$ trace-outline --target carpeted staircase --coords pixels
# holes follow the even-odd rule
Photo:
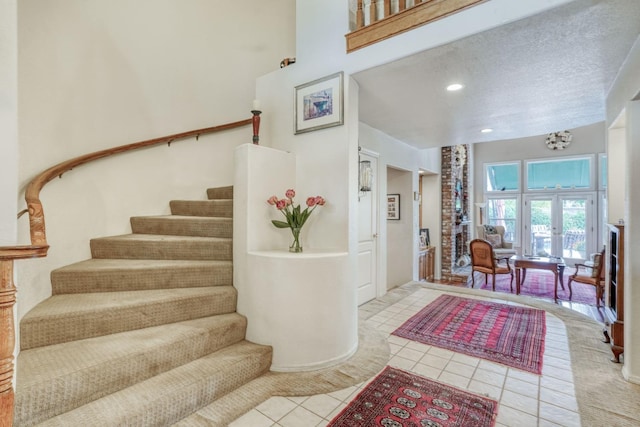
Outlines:
[[[131,218],[132,234],[94,239],[90,242],[92,259],[57,269],[51,273],[53,296],[37,306],[22,318],[20,331],[21,351],[17,359],[15,425],[96,426],[132,425],[171,425],[269,370],[272,349],[245,341],[246,319],[235,312],[237,295],[232,283],[232,231],[233,193],[232,186],[207,190],[208,201],[170,201],[172,215]]]

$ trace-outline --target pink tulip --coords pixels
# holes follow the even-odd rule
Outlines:
[[[308,199],[307,197],[306,203],[308,207],[312,207],[316,205],[316,198],[314,197],[309,197]]]
[[[277,196],[273,195],[275,196],[271,196],[267,201],[267,203],[271,205],[275,205],[278,200]]]
[[[294,189],[288,189],[285,194],[285,196],[289,199],[290,199],[294,198],[296,193],[295,193]]]
[[[284,209],[287,205],[287,204],[285,199],[281,199],[276,201],[275,205],[278,210],[280,210]]]
[[[324,206],[326,201],[325,200],[324,198],[320,196],[316,196],[315,198],[315,202],[317,205]]]
[[[290,199],[283,199],[283,200],[285,204],[285,206],[288,206],[292,204],[292,200]]]

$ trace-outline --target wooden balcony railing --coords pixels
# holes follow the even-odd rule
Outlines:
[[[15,342],[15,330],[13,308],[16,301],[16,289],[13,279],[13,260],[46,257],[49,246],[46,237],[44,212],[40,198],[40,191],[51,180],[79,166],[101,158],[159,144],[169,144],[176,141],[222,131],[253,124],[253,143],[258,145],[259,137],[260,111],[252,111],[253,118],[217,126],[171,135],[112,148],[81,156],[61,163],[46,170],[34,178],[28,185],[25,192],[27,208],[18,214],[19,218],[23,213],[28,212],[29,218],[31,245],[19,246],[0,246],[0,427],[10,427],[13,423],[14,392],[12,383],[14,370],[13,357]]]
[[[392,7],[392,0],[358,0],[356,14],[356,26],[355,30],[346,35],[348,53],[442,18],[446,17],[478,4],[489,0],[414,0],[413,5],[409,6],[411,0],[397,0],[397,7]]]

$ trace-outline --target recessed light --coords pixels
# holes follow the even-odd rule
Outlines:
[[[447,91],[457,91],[462,89],[463,87],[464,89],[464,85],[457,83],[456,83],[448,86],[446,87]]]
[[[484,128],[486,129],[483,129],[479,132],[484,133],[489,133],[493,132],[493,129],[489,128]]]

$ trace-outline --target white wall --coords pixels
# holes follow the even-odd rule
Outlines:
[[[608,211],[607,216],[610,223],[617,223],[625,218],[625,189],[626,191],[625,177],[627,173],[627,169],[622,165],[625,165],[626,153],[626,128],[609,129],[607,149],[608,174],[607,205]]]
[[[265,2],[190,1],[178,2],[143,0],[88,1],[82,0],[23,0],[18,4],[19,58],[19,124],[20,146],[19,185],[21,190],[37,173],[58,162],[93,151],[175,133],[249,118],[255,91],[255,77],[279,68],[279,61],[294,54],[295,0],[276,0]],[[21,288],[18,298],[20,316],[50,294],[49,272],[54,268],[89,257],[89,239],[98,236],[130,233],[129,216],[167,213],[169,199],[205,199],[205,188],[232,184],[233,147],[250,142],[252,133],[249,127],[194,141],[179,142],[101,161],[77,169],[50,183],[42,194],[51,251],[46,259],[18,263]],[[19,223],[21,242],[28,242],[28,224],[25,216]]]
[[[15,245],[17,225],[16,221],[17,207],[17,188],[18,172],[17,163],[18,155],[17,132],[17,31],[16,18],[17,8],[15,0],[0,0],[0,145],[2,152],[2,165],[0,169],[0,195],[2,199],[0,206],[0,245]]]
[[[422,176],[423,185],[422,190],[422,228],[428,228],[430,233],[431,246],[435,246],[435,269],[434,273],[435,279],[441,279],[441,259],[442,249],[440,244],[441,240],[442,207],[441,196],[441,174],[426,174]]]
[[[412,186],[412,172],[388,167],[387,172],[387,194],[400,194],[400,220],[386,220],[387,228],[386,248],[387,260],[387,289],[391,289],[415,279],[414,267],[417,257],[415,249],[417,245],[416,240],[417,231],[415,225],[414,204]],[[387,198],[383,197],[386,205]]]

